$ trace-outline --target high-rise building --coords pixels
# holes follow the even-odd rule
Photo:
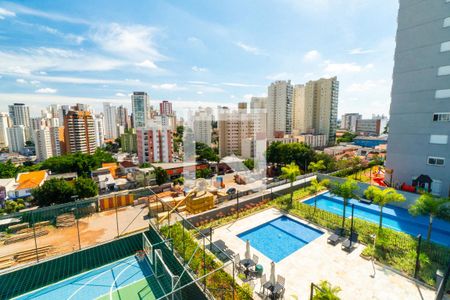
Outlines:
[[[159,162],[173,162],[173,149],[172,132],[169,128],[155,125],[150,125],[147,127],[141,127],[136,129],[137,141],[137,147],[138,157],[139,163],[150,162],[148,163]]]
[[[166,100],[165,100],[160,103],[160,113],[161,115],[165,115],[170,116],[168,115],[173,115],[172,104],[172,103]]]
[[[84,111],[72,110],[67,113],[64,119],[64,135],[65,139],[66,153],[73,153],[80,152],[89,154],[93,154],[97,148],[96,141],[94,119],[89,111]]]
[[[292,105],[293,87],[290,81],[277,81],[271,84],[268,88],[268,94],[266,106],[267,110],[267,136],[270,137],[277,135],[291,134],[292,130]]]
[[[388,121],[387,117],[383,116],[373,116],[372,119],[358,119],[356,122],[356,127],[355,132],[362,135],[377,136],[381,135],[384,131],[384,130],[387,125]]]
[[[267,103],[267,97],[252,97],[250,103],[250,110],[261,109],[266,109]]]
[[[36,157],[37,161],[43,161],[53,156],[51,138],[51,136],[49,128],[45,127],[44,128],[35,130],[33,132],[33,139],[35,143]]]
[[[137,153],[137,137],[136,130],[134,129],[130,129],[121,135],[121,144],[122,152],[131,153]]]
[[[395,186],[405,183],[443,197],[450,196],[450,146],[449,142],[450,128],[450,27],[449,0],[423,1],[400,0],[396,41],[395,59],[391,97],[388,145],[387,152],[387,170],[385,180]]]
[[[104,119],[102,114],[98,114],[100,115],[95,115],[94,119],[94,123],[95,139],[97,147],[102,147],[104,144],[105,137],[104,128]]]
[[[226,107],[218,107],[218,125],[219,147],[219,156],[222,157],[232,155],[242,156],[242,147],[245,140],[255,137],[253,116],[251,113],[247,113],[244,109],[236,110],[232,110]]]
[[[6,113],[0,113],[0,149],[8,147],[9,143],[8,142],[8,137],[7,128],[9,128],[11,124],[10,125],[10,120],[8,114]]]
[[[128,112],[127,108],[122,105],[120,105],[117,109],[117,123],[120,127],[121,126],[126,130],[130,128]]]
[[[358,113],[347,113],[343,115],[341,120],[341,124],[340,128],[351,132],[356,132],[356,129],[357,121],[362,119],[362,115]]]
[[[326,79],[323,78],[315,81],[310,81],[304,85],[297,85],[294,89],[294,124],[295,134],[313,134],[326,135],[328,138],[328,144],[334,144],[336,135],[339,83],[336,77]]]
[[[194,136],[195,142],[200,142],[209,145],[211,144],[212,130],[213,113],[211,108],[207,107],[205,108],[199,107],[195,113],[193,122]]]
[[[31,125],[29,109],[29,107],[22,103],[14,103],[13,105],[9,105],[9,115],[11,119],[13,125],[23,125],[25,128],[25,138],[27,141],[31,140],[31,130],[30,132]]]
[[[105,138],[107,139],[111,139],[115,140],[118,136],[117,121],[117,110],[115,106],[110,105],[110,103],[103,103],[104,126]]]
[[[24,149],[26,140],[25,139],[25,128],[27,128],[23,125],[13,125],[12,127],[8,128],[7,129],[8,138],[9,146],[8,144],[9,150],[9,152],[14,152],[18,153],[23,151]]]
[[[149,101],[150,101],[148,96],[147,93],[143,92],[134,92],[132,96],[131,95],[132,106],[133,124],[134,128],[144,127],[149,123],[150,115],[150,105]]]
[[[58,156],[62,155],[65,150],[64,135],[64,127],[62,126],[57,126],[53,127],[49,128],[50,133],[50,137],[52,156]]]

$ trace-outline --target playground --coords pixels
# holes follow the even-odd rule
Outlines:
[[[373,166],[375,167],[368,168],[361,171],[356,172],[356,173],[349,176],[348,177],[348,178],[356,180],[374,185],[385,187],[386,185],[384,182],[385,175],[385,171],[383,166]]]

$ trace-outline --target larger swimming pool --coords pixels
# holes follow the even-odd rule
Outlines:
[[[245,241],[249,240],[252,247],[256,249],[263,254],[275,262],[278,262],[317,238],[323,234],[323,232],[302,223],[296,221],[286,216],[282,216],[280,217],[239,234],[238,237]]]
[[[415,217],[409,214],[408,210],[394,206],[388,205],[383,208],[383,227],[386,227],[415,236],[419,234],[426,237],[428,226],[429,217],[419,216]],[[379,215],[380,209],[378,205],[372,204],[365,204],[354,199],[350,199],[348,208],[354,203],[354,217],[374,223],[379,223]],[[431,236],[431,240],[442,245],[450,246],[450,223],[436,218],[433,222],[433,227]],[[343,205],[342,198],[333,196],[329,193],[327,193],[316,197],[317,207],[335,214],[342,215]],[[305,204],[314,205],[315,198],[304,201]],[[346,210],[346,217],[351,216],[351,209]]]

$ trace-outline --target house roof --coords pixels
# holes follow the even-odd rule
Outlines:
[[[128,168],[137,167],[137,165],[130,161],[122,161],[124,162],[120,162],[120,165],[124,168]]]
[[[23,173],[19,173],[17,179],[18,187],[17,185],[16,190],[27,189],[32,189],[37,187],[40,186],[47,176],[47,172],[46,170],[42,170],[40,171],[36,171]]]

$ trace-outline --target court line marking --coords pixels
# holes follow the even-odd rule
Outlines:
[[[84,288],[90,283],[98,278],[105,273],[110,272],[114,270],[114,266],[113,268],[106,270],[100,273],[92,278],[81,286],[66,299],[69,300],[77,294],[80,290]],[[121,267],[122,265],[126,265],[128,264],[127,261],[123,261],[125,262],[121,262],[115,267]],[[129,266],[133,265],[136,262],[132,262]]]
[[[111,285],[109,295],[110,293],[110,300],[114,299],[112,298],[113,288],[115,284],[119,278],[122,274],[124,272],[129,268],[132,266],[137,264],[137,261],[136,261],[132,263],[125,268],[117,275],[116,279],[114,279]]]

